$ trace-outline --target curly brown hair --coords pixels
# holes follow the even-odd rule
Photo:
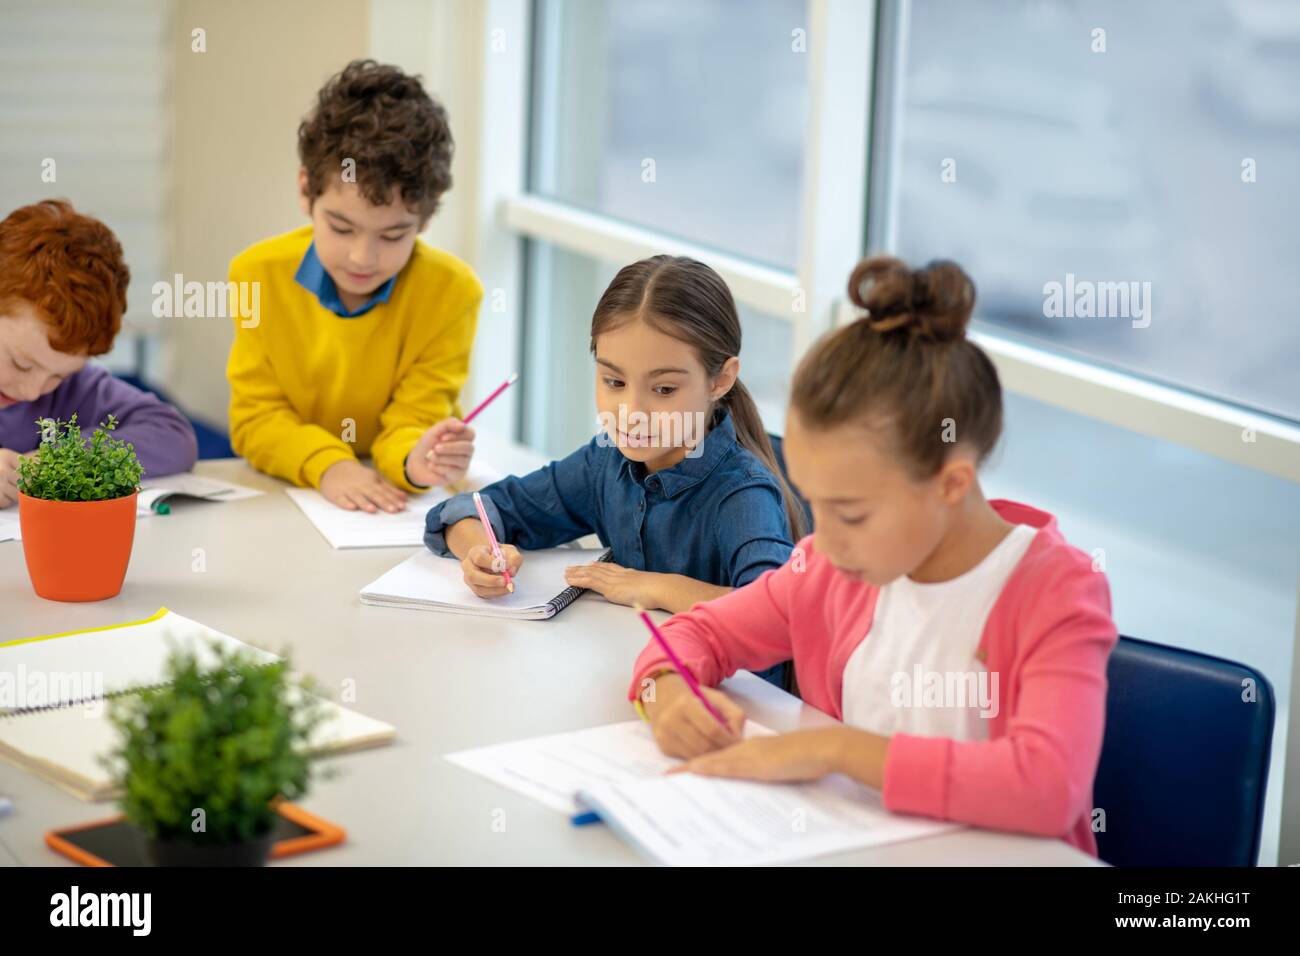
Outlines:
[[[315,107],[298,128],[299,160],[306,171],[308,197],[314,202],[341,173],[344,160],[354,160],[357,185],[365,199],[378,206],[390,202],[394,186],[398,188],[403,203],[425,221],[436,211],[440,198],[452,185],[450,168],[454,144],[445,109],[425,91],[418,76],[409,76],[398,68],[368,60],[354,60],[322,87]]]

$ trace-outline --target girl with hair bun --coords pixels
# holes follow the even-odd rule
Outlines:
[[[861,261],[849,277],[848,296],[865,314],[817,342],[796,371],[784,438],[790,481],[811,505],[816,531],[801,540],[790,561],[746,587],[669,620],[662,632],[729,724],[724,730],[688,690],[654,643],[637,659],[630,692],[664,752],[687,760],[678,770],[708,775],[775,781],[811,780],[837,771],[881,790],[887,809],[964,823],[1060,838],[1093,856],[1092,785],[1102,743],[1108,654],[1117,639],[1107,581],[1088,555],[1065,542],[1052,515],[1024,504],[986,498],[977,473],[1002,432],[1002,401],[998,375],[988,356],[965,336],[975,300],[974,284],[957,264],[940,261],[914,271],[896,258],[879,256]],[[844,722],[842,726],[741,740],[744,711],[715,686],[739,669],[758,670],[792,657],[804,700]],[[638,699],[652,680],[656,693]]]

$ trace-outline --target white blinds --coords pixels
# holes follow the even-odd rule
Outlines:
[[[171,2],[165,0],[0,0],[0,215],[42,198],[68,198],[78,210],[104,220],[121,240],[132,273],[126,327],[139,335],[124,334],[105,363],[116,369],[133,369],[141,349],[159,331],[150,311],[152,283],[167,276],[170,178]],[[43,181],[47,160],[54,160],[55,182]]]

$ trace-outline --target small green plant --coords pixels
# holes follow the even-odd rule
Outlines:
[[[288,659],[267,664],[242,651],[235,654],[214,643],[211,648],[214,664],[205,669],[194,652],[174,648],[167,662],[166,685],[110,701],[109,718],[119,734],[118,747],[103,760],[124,790],[119,804],[129,821],[151,838],[217,846],[246,842],[267,834],[274,820],[273,801],[297,799],[308,790],[313,771],[305,751],[307,740],[328,714],[309,680],[294,682],[288,677]]]
[[[118,422],[111,414],[107,422],[97,427],[88,443],[83,438],[74,412],[69,420],[40,419],[36,423],[41,433],[41,442],[36,455],[19,459],[17,489],[30,497],[55,501],[98,501],[128,496],[137,490],[143,471],[132,444],[109,437]]]

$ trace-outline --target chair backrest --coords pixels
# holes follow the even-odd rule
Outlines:
[[[1122,636],[1109,659],[1105,739],[1094,786],[1094,806],[1104,812],[1104,828],[1096,832],[1100,859],[1117,866],[1253,866],[1257,860],[1276,704],[1271,686],[1261,673],[1239,663]]]
[[[180,406],[168,393],[157,387],[149,384],[139,377],[131,374],[115,373],[117,377],[139,389],[154,395],[164,402],[174,407],[187,417],[194,430],[197,442],[199,459],[217,459],[234,457],[234,453],[226,430],[185,412]]]
[[[783,448],[783,437],[768,432],[769,439],[772,445],[775,456],[781,472],[781,476],[789,483],[789,478]],[[796,490],[795,496],[804,513],[806,533],[811,533],[813,529],[813,519],[811,509],[807,501],[798,495]]]

